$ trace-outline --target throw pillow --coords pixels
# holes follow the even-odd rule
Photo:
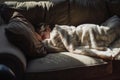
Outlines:
[[[116,15],[113,16],[104,22],[102,25],[110,28],[108,31],[108,33],[114,33],[118,36],[120,36],[120,30],[119,32],[120,28],[120,18]],[[118,37],[117,36],[117,38],[118,38]]]
[[[102,24],[103,26],[107,26],[112,28],[115,27],[120,26],[120,18],[116,15],[115,15],[111,17],[103,23]]]
[[[44,46],[41,40],[40,39],[40,35],[38,38],[38,34],[35,32],[34,28],[31,23],[28,22],[27,19],[24,18],[24,16],[17,12],[14,12],[12,17],[11,18],[7,27],[5,30],[6,34],[7,37],[10,42],[22,50],[28,58],[31,58],[29,59],[34,58],[41,57],[46,55],[46,51]]]

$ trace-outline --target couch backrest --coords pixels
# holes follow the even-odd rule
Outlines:
[[[69,3],[69,0],[57,0],[59,1],[55,0],[51,0],[53,4],[53,7],[51,7],[48,14],[47,13],[46,22],[47,22],[51,24],[69,24],[69,5],[68,7]]]
[[[120,17],[120,0],[107,0],[108,2],[109,14],[110,12],[111,16],[116,15]]]
[[[70,21],[71,19],[70,23],[73,24],[77,25],[85,23],[92,23],[99,24],[103,22],[108,16],[107,10],[105,2],[105,0],[71,0],[70,5]]]
[[[49,9],[53,4],[49,1],[41,1],[35,2],[37,1],[22,1],[24,2],[20,1],[5,1],[4,3],[8,5],[10,7],[15,9],[13,10],[16,10],[23,14],[32,24],[36,24],[40,22],[45,22],[45,18],[47,10],[49,10]]]
[[[13,1],[5,0],[7,1],[1,0],[1,3],[5,3],[6,4],[10,7],[16,9],[20,12],[34,25],[35,25],[41,22],[52,24],[63,24],[74,25],[78,25],[84,23],[91,23],[100,24],[106,20],[109,17],[110,13],[108,12],[108,8],[110,8],[110,4],[109,0],[36,0],[32,1],[26,0],[11,0]],[[109,11],[112,10],[116,11],[117,10],[111,9],[109,9]],[[114,14],[114,12],[111,13]]]

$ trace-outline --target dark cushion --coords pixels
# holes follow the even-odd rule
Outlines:
[[[120,50],[119,51],[120,45],[119,46],[120,42],[120,38],[119,40],[120,33],[119,31],[120,29],[120,18],[116,15],[113,16],[108,19],[103,23],[102,22],[102,26],[110,27],[110,31],[109,29],[108,33],[111,32],[109,33],[114,32],[116,35],[116,36],[115,40],[111,43],[109,47],[110,47],[114,54],[112,54],[113,58],[116,59],[118,54],[119,54]],[[110,34],[112,35],[114,33]],[[114,36],[111,37],[114,38]]]
[[[115,27],[120,26],[120,18],[116,15],[115,15],[113,16],[108,19],[103,23],[101,24],[104,26],[113,27],[117,26]]]
[[[90,23],[101,24],[104,20],[108,18],[108,16],[104,0],[69,0],[71,1],[70,4],[70,24],[73,25],[77,25],[85,23]]]
[[[110,16],[117,15],[120,17],[120,0],[107,0],[108,2],[108,7],[109,13],[112,15]]]
[[[26,80],[42,79],[43,80],[88,80],[86,79],[92,80],[91,78],[99,77],[104,76],[110,74],[111,74],[112,70],[112,68],[111,63],[106,62],[101,59],[99,59],[83,55],[75,54],[67,52],[61,52],[59,53],[54,53],[49,54],[45,57],[37,59],[35,59],[29,62],[28,65],[26,72],[25,78],[27,78]]]
[[[3,25],[5,23],[2,17],[1,16],[0,14],[0,25]]]
[[[53,3],[50,1],[43,1],[45,0],[39,1],[34,0],[36,1],[28,1],[30,0],[26,1],[22,1],[22,2],[18,0],[19,1],[4,1],[2,2],[10,7],[9,10],[12,11],[17,11],[21,13],[23,16],[24,14],[24,16],[30,23],[34,24],[34,25],[39,23],[40,22],[45,22],[46,20],[46,13],[48,12],[49,8],[53,6]]]
[[[36,34],[33,27],[24,17],[25,16],[23,16],[17,12],[16,11],[13,15],[13,16],[10,21],[7,28],[5,29],[8,40],[15,45],[21,49],[25,54],[26,55],[30,58],[42,57],[43,56],[46,54],[45,48],[44,48],[43,44],[39,38],[37,37],[36,36],[37,32]]]
[[[110,27],[110,28],[109,32],[113,32],[113,30],[115,34],[116,33],[119,37],[120,35],[120,31],[119,33],[120,27],[120,18],[117,16],[115,15],[113,16],[108,19],[103,23],[101,24],[104,26]],[[118,38],[118,37],[117,36],[117,38]]]
[[[50,8],[49,12],[46,13],[47,17],[46,15],[46,22],[50,24],[69,24],[69,5],[68,7],[69,1],[67,0],[50,0],[53,2],[53,6]]]

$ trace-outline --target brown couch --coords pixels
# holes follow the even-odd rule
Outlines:
[[[120,76],[120,56],[119,56],[112,61],[104,61],[104,60],[82,55],[73,54],[68,52],[62,52],[55,54],[49,54],[46,56],[41,58],[37,58],[32,60],[28,60],[21,50],[10,43],[6,37],[4,29],[6,26],[6,24],[2,22],[1,24],[0,31],[0,64],[3,64],[10,68],[14,73],[16,77],[15,79],[18,80],[118,80],[120,79],[119,74]],[[26,17],[34,26],[39,23],[42,22],[50,24],[61,24],[74,25],[76,26],[80,24],[87,23],[101,24],[110,17],[114,15],[118,15],[120,18],[120,1],[118,0],[45,0],[27,1],[29,0],[24,1],[20,0],[14,1],[8,0],[4,1],[1,0],[1,5],[6,4],[11,8],[18,11]]]

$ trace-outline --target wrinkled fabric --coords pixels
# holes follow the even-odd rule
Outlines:
[[[110,30],[110,27],[106,27],[106,26],[100,26],[95,24],[83,24],[76,27],[75,26],[67,26],[67,25],[56,25],[52,32],[51,32],[51,34],[50,34],[50,39],[46,39],[44,42],[45,45],[45,44],[48,50],[48,52],[57,52],[58,51],[60,52],[60,51],[69,51],[69,52],[76,53],[76,54],[88,55],[88,56],[97,57],[97,58],[108,59],[110,60],[113,59],[112,54],[113,54],[113,51],[111,49],[112,46],[111,46],[111,43],[113,43],[117,36],[116,36],[116,34],[113,29],[113,32],[109,32],[109,31],[112,31]],[[109,47],[110,45],[111,47]],[[114,48],[114,45],[113,48]]]

